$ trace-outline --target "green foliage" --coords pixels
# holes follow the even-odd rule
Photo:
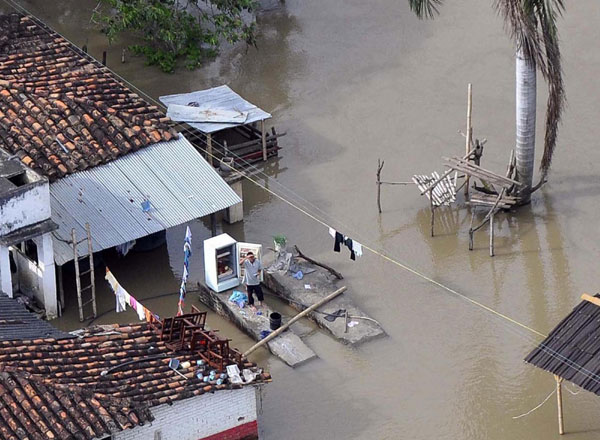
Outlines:
[[[104,8],[97,8],[94,12],[93,20],[101,25],[111,43],[120,35],[126,33],[141,42],[130,47],[133,53],[145,56],[148,65],[158,65],[164,72],[173,72],[180,60],[190,69],[198,68],[206,58],[214,56],[218,50],[220,42],[226,41],[232,44],[243,40],[250,45],[255,45],[255,20],[248,21],[256,5],[254,0],[100,0]]]

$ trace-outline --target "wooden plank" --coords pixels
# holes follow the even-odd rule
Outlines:
[[[598,306],[600,306],[600,298],[595,297],[586,293],[584,293],[583,295],[582,293],[581,299],[592,303]]]
[[[508,182],[515,185],[522,186],[524,185],[519,182],[509,178],[503,176],[469,162],[461,158],[456,157],[450,158],[444,157],[443,159],[447,161],[463,167],[473,172],[479,172],[504,182]]]

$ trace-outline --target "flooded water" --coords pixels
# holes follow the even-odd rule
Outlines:
[[[232,47],[201,70],[165,75],[133,58],[121,65],[119,46],[109,48],[108,66],[154,97],[226,84],[272,114],[278,131],[287,131],[280,157],[266,184],[328,224],[457,291],[545,334],[577,303],[582,292],[596,292],[600,206],[598,202],[600,152],[598,148],[600,109],[593,84],[600,73],[600,53],[595,49],[599,36],[600,9],[594,0],[571,1],[560,25],[568,103],[549,185],[534,195],[532,204],[516,212],[497,216],[496,257],[488,257],[486,230],[476,234],[475,251],[468,252],[469,211],[462,202],[440,214],[436,237],[430,238],[428,204],[412,186],[383,187],[383,214],[377,215],[375,177],[378,158],[385,159],[384,180],[408,180],[412,174],[444,170],[441,156],[462,155],[465,141],[456,131],[464,130],[467,82],[474,83],[473,121],[475,136],[488,139],[482,165],[503,173],[514,141],[514,51],[489,1],[469,0],[444,4],[441,17],[432,22],[418,22],[404,0],[269,1],[259,15],[258,50]],[[512,419],[538,405],[555,388],[552,376],[521,361],[539,340],[532,334],[369,252],[353,263],[343,254],[335,254],[326,228],[247,181],[244,187],[246,219],[242,225],[222,228],[237,238],[269,245],[272,235],[283,232],[307,254],[334,266],[344,274],[349,295],[384,327],[390,336],[355,348],[344,346],[316,329],[304,339],[320,358],[294,371],[262,350],[251,357],[271,371],[275,379],[265,390],[259,424],[263,439],[558,439],[555,398],[527,417]],[[177,290],[183,256],[181,250],[184,227],[168,231],[167,246],[150,253],[107,260],[120,282],[141,299]],[[107,44],[88,22],[95,1],[62,0],[53,2],[30,0],[21,2],[79,45],[86,44],[98,59]],[[591,439],[600,436],[600,398],[585,391],[575,396],[564,392],[566,429],[572,439]],[[193,223],[194,245],[192,281],[201,280],[201,240],[210,235],[207,223]],[[209,323],[232,337],[236,346],[248,348],[253,342],[222,319],[211,315]],[[177,295],[148,299],[147,305],[160,314],[175,313]],[[112,309],[114,299],[103,285],[99,292],[101,313]],[[69,314],[58,323],[67,329],[78,326],[72,302]],[[134,320],[134,316],[108,313],[97,321]],[[538,126],[542,127],[545,90],[540,86]]]

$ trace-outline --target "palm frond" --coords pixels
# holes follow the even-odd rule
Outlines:
[[[542,39],[539,33],[533,7],[534,0],[495,0],[494,5],[497,12],[503,17],[506,30],[510,37],[516,44],[517,50],[521,50],[527,62],[531,63],[543,70],[546,68],[545,64],[546,62],[542,45]],[[562,1],[560,0],[551,0],[554,1]]]
[[[541,27],[547,63],[547,68],[542,73],[548,85],[549,92],[547,104],[545,129],[544,150],[540,166],[541,177],[540,182],[544,181],[548,173],[553,158],[560,121],[566,101],[562,76],[561,58],[556,20],[562,11],[562,0],[547,0],[540,5],[537,11],[537,16]]]
[[[412,11],[416,14],[418,18],[422,19],[427,18],[432,19],[439,14],[438,8],[443,2],[443,0],[409,0],[409,5]],[[554,0],[557,1],[563,1],[561,0]]]

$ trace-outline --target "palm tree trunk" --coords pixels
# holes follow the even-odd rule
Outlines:
[[[524,189],[521,193],[520,202],[523,204],[529,203],[533,177],[534,167],[535,142],[536,120],[536,67],[534,62],[526,60],[522,49],[518,49],[516,57],[516,162],[517,180],[525,185]]]

